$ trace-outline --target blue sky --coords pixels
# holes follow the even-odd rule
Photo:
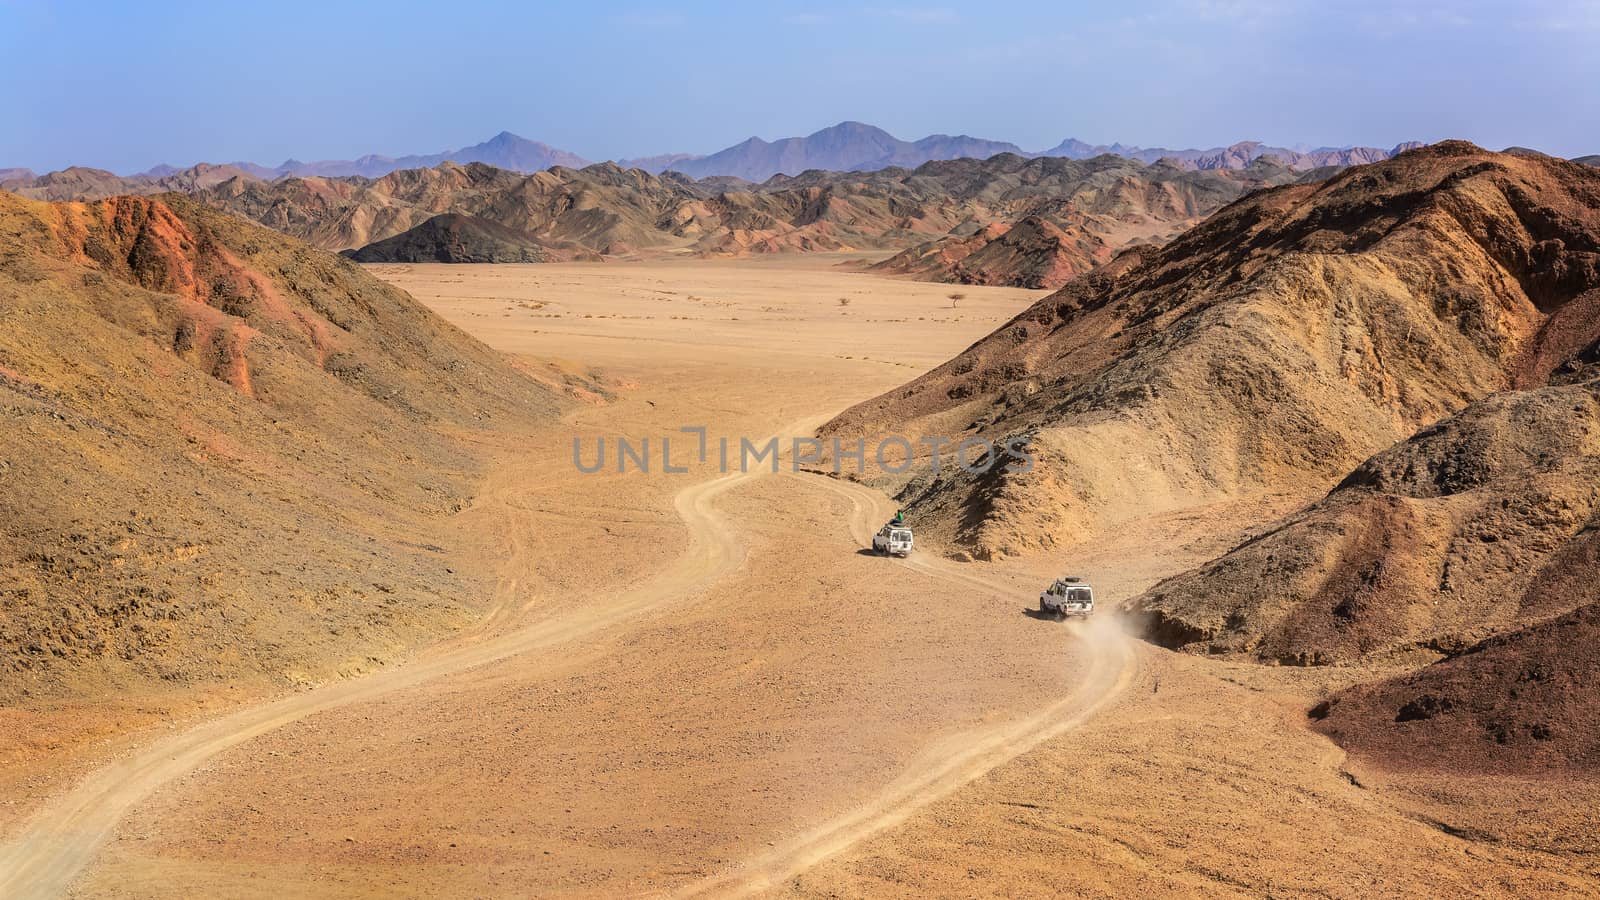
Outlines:
[[[424,153],[460,147],[506,129],[596,159],[679,151],[710,152],[754,134],[769,138],[803,134],[847,118],[873,122],[904,138],[963,132],[1042,150],[1066,137],[1172,147],[1211,146],[1252,138],[1283,144],[1389,146],[1401,140],[1463,137],[1496,149],[1515,143],[1567,156],[1600,152],[1600,0],[1534,0],[1524,3],[1154,0],[1138,3],[673,3],[551,4],[465,0],[429,3],[89,3],[0,0],[0,66],[8,109],[0,128],[0,166],[27,166],[42,171],[73,163],[130,172],[161,162],[346,158],[366,153]]]

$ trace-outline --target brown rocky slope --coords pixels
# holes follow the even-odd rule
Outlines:
[[[446,567],[437,525],[471,497],[477,460],[451,432],[530,424],[554,414],[557,401],[491,351],[348,261],[175,195],[52,205],[0,193],[0,590],[0,702],[132,692],[166,683],[235,680],[282,684],[375,666],[421,640],[472,620],[471,593]]]
[[[1015,223],[997,222],[967,237],[953,236],[908,249],[871,267],[872,271],[913,276],[921,280],[980,285],[1004,285],[1036,289],[1054,289],[1112,259],[1114,246],[1092,224],[1061,226],[1039,215],[1030,215]]]
[[[1165,160],[1145,166],[1115,157],[1099,157],[1081,162],[1041,158],[1016,165],[1000,183],[1011,189],[998,196],[990,227],[974,234],[965,229],[910,248],[871,267],[876,272],[907,275],[923,280],[976,284],[995,284],[1054,289],[1110,260],[1118,250],[1138,243],[1164,243],[1242,195],[1261,188],[1300,181],[1308,177],[1268,157],[1235,170],[1195,172]],[[1011,160],[998,157],[987,164],[992,168]],[[961,163],[946,164],[953,171]]]
[[[43,175],[24,178],[0,179],[0,188],[31,199],[54,201],[88,201],[123,195],[149,195],[170,192],[193,193],[238,177],[254,180],[254,176],[235,166],[202,163],[183,170],[171,170],[159,175],[120,176],[105,170],[76,166]]]
[[[1316,727],[1350,749],[1389,768],[1483,774],[1554,774],[1575,770],[1593,775],[1600,772],[1600,730],[1594,727],[1600,715],[1600,602],[1591,602],[1563,616],[1483,641],[1458,655],[1403,676],[1348,689],[1309,711]],[[1598,533],[1591,523],[1583,552],[1588,569],[1581,575],[1591,584],[1600,558]]]
[[[444,212],[475,214],[491,197],[520,183],[526,176],[480,164],[445,163],[431,169],[404,170],[373,179],[357,177],[289,177],[269,182],[242,176],[215,185],[193,194],[201,202],[252,220],[327,250],[351,249],[404,232]]]
[[[1600,325],[1600,172],[1565,161],[1491,153],[1462,142],[1447,142],[1340,173],[1327,181],[1265,190],[1238,201],[1164,247],[1130,252],[1046,298],[948,363],[896,390],[849,410],[823,428],[824,435],[1030,436],[1038,464],[1031,473],[931,474],[924,464],[909,477],[884,476],[930,533],[982,556],[1064,548],[1084,533],[1151,512],[1273,492],[1307,494],[1327,489],[1373,453],[1480,398],[1511,387],[1537,385],[1594,342]]]
[[[1152,638],[1171,646],[1208,653],[1239,653],[1298,664],[1438,660],[1410,673],[1346,689],[1309,711],[1317,728],[1385,769],[1538,776],[1569,771],[1600,772],[1600,648],[1600,379],[1600,342],[1594,342],[1556,377],[1565,384],[1495,394],[1366,461],[1328,495],[1211,563],[1164,582],[1132,602]]]
[[[1153,636],[1168,645],[1211,653],[1239,653],[1296,664],[1356,661],[1382,655],[1428,659],[1461,652],[1487,638],[1562,616],[1600,600],[1600,579],[1594,578],[1600,516],[1600,381],[1495,394],[1362,463],[1331,493],[1208,565],[1168,580],[1136,599],[1132,606],[1149,620]]]

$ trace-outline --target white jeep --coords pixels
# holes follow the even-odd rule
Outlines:
[[[1061,618],[1072,617],[1087,617],[1093,613],[1094,606],[1093,593],[1091,586],[1074,577],[1065,577],[1056,580],[1051,586],[1039,595],[1039,606],[1041,613],[1050,614]]]
[[[872,538],[872,548],[876,553],[905,557],[911,552],[913,545],[913,533],[909,527],[902,525],[897,525],[891,522],[883,526]]]

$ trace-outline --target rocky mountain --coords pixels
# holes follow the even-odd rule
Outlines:
[[[1071,138],[1037,155],[1084,159],[1107,153],[1150,163],[1166,159],[1177,165],[1199,169],[1241,169],[1264,156],[1273,156],[1283,165],[1296,170],[1307,170],[1330,166],[1345,167],[1381,161],[1404,151],[1422,146],[1420,142],[1405,142],[1387,150],[1372,147],[1322,148],[1306,151],[1270,146],[1254,141],[1239,142],[1225,147],[1177,150],[1162,148],[1144,148],[1120,144],[1094,145]]]
[[[793,137],[770,142],[755,137],[713,154],[676,160],[666,167],[697,178],[718,175],[729,175],[759,183],[779,174],[798,175],[809,170],[842,171],[876,170],[893,166],[912,168],[933,160],[963,158],[984,159],[1000,153],[1024,154],[1016,145],[964,136],[932,135],[916,141],[903,141],[874,126],[847,121],[802,137]]]
[[[1106,157],[1093,160],[1029,159],[1005,154],[986,160],[955,160],[867,173],[811,173],[750,185],[694,180],[674,172],[658,176],[605,163],[576,170],[559,167],[527,177],[477,164],[402,171],[377,179],[288,178],[269,183],[241,177],[194,192],[196,198],[333,250],[352,250],[405,234],[405,239],[361,258],[391,258],[402,245],[406,255],[432,256],[442,236],[428,220],[447,212],[505,228],[493,241],[505,253],[507,239],[526,245],[517,258],[680,250],[712,255],[824,250],[889,249],[919,246],[1034,216],[1041,220],[974,261],[960,276],[989,283],[1049,284],[1101,261],[1131,240],[1160,240],[1251,189],[1294,180],[1297,173],[1265,162],[1241,172],[1197,172]],[[1072,231],[1053,248],[1025,246],[1024,234],[1051,241],[1045,227]],[[940,281],[955,278],[952,264],[904,271]],[[473,228],[475,240],[489,238],[485,227]]]
[[[1407,142],[1390,149],[1363,147],[1329,148],[1301,151],[1246,140],[1223,148],[1177,150],[1139,147],[1120,144],[1094,145],[1070,138],[1047,150],[1031,154],[1010,143],[965,136],[933,135],[914,141],[904,141],[875,126],[847,121],[803,137],[793,137],[770,142],[754,137],[732,147],[704,156],[677,154],[626,161],[622,165],[637,166],[655,172],[671,169],[699,178],[728,174],[758,183],[779,174],[797,175],[809,169],[832,171],[866,171],[893,166],[912,168],[929,161],[965,158],[984,159],[1004,152],[1027,157],[1055,157],[1082,160],[1108,154],[1152,164],[1164,159],[1177,166],[1206,170],[1244,168],[1263,156],[1276,156],[1281,165],[1301,171],[1328,166],[1347,166],[1375,162],[1421,145],[1417,142]]]
[[[8,180],[3,186],[5,190],[30,198],[49,200],[78,199],[98,199],[118,194],[145,193],[145,181],[138,179],[127,179],[105,170],[82,167],[70,167],[66,169],[30,178]]]
[[[191,193],[237,177],[254,177],[236,167],[199,164],[183,171],[161,166],[143,175],[123,177],[105,170],[75,167],[30,178],[9,181],[0,186],[11,192],[28,198],[55,202],[97,200],[115,196],[160,194],[168,192]]]
[[[1572,161],[1582,164],[1593,166],[1600,166],[1600,154],[1584,156],[1576,158]]]
[[[1356,466],[1331,493],[1206,566],[1160,584],[1134,603],[1160,641],[1209,653],[1238,653],[1295,664],[1347,662],[1381,655],[1391,657],[1455,655],[1495,635],[1530,626],[1600,601],[1600,580],[1590,577],[1600,535],[1600,382],[1494,393]],[[1580,359],[1600,360],[1600,299],[1594,299],[1582,324]]]
[[[1600,770],[1600,731],[1593,727],[1600,709],[1600,602],[1591,601],[1572,612],[1483,641],[1452,657],[1412,673],[1346,690],[1310,711],[1316,727],[1346,747],[1389,768],[1535,776],[1574,771],[1592,774]],[[1581,576],[1590,584],[1600,558],[1591,524]]]
[[[649,173],[658,175],[672,168],[677,164],[703,159],[703,155],[683,153],[670,153],[644,157],[624,159],[616,161],[619,166],[630,169],[635,168],[641,169]]]
[[[979,557],[1067,550],[1078,540],[1156,512],[1202,517],[1291,495],[1310,502],[1212,561],[1160,583],[1127,604],[1148,637],[1172,648],[1292,665],[1381,664],[1394,676],[1341,690],[1310,711],[1314,726],[1383,768],[1537,775],[1600,768],[1592,721],[1600,709],[1600,581],[1593,577],[1600,559],[1600,171],[1540,154],[1491,152],[1449,141],[1341,172],[1326,181],[1265,189],[1233,203],[1166,246],[1129,249],[1052,295],[939,369],[842,415],[821,432],[844,440],[888,434],[1027,441],[1036,462],[1032,470],[932,473],[925,450],[908,474],[880,473],[931,544]]]
[[[290,685],[385,661],[478,615],[462,599],[476,594],[444,567],[441,528],[473,492],[479,459],[455,434],[487,427],[528,427],[557,413],[557,397],[487,348],[346,260],[177,195],[52,204],[0,193],[0,566],[0,702],[235,679]]]
[[[1347,656],[1371,647],[1416,642],[1445,658],[1410,673],[1344,690],[1310,711],[1315,726],[1350,749],[1387,767],[1539,775],[1561,770],[1600,771],[1600,733],[1592,726],[1600,710],[1600,453],[1600,380],[1496,395],[1367,462],[1331,495],[1260,539],[1286,551],[1281,564],[1264,568],[1254,547],[1241,548],[1208,569],[1225,568],[1231,584],[1252,572],[1265,576],[1267,603],[1239,602],[1236,589],[1223,584],[1219,607],[1236,606],[1243,621],[1226,623],[1233,641],[1249,630],[1262,635],[1261,646],[1321,643],[1330,655]],[[1583,377],[1593,377],[1598,353],[1591,346]]]
[[[903,141],[881,129],[858,122],[843,122],[809,135],[768,142],[756,137],[709,155],[673,153],[621,161],[620,169],[638,168],[655,175],[672,170],[697,179],[733,179],[754,184],[782,175],[796,176],[811,170],[837,172],[870,171],[893,167],[914,168],[931,161],[962,159],[984,160],[1001,153],[1025,157],[1058,157],[1081,160],[1109,154],[1152,164],[1165,158],[1171,166],[1205,170],[1242,169],[1266,155],[1275,156],[1281,165],[1299,171],[1372,162],[1417,144],[1403,144],[1389,151],[1372,148],[1323,148],[1306,153],[1249,142],[1208,150],[1146,149],[1119,144],[1092,145],[1071,138],[1043,153],[1027,153],[1014,144],[960,135],[931,135],[915,141]],[[188,189],[172,181],[188,172],[226,172],[264,181],[295,177],[379,179],[395,171],[436,167],[449,161],[464,166],[475,162],[526,175],[558,166],[579,170],[590,163],[574,154],[503,131],[487,141],[446,152],[394,157],[370,153],[357,159],[308,162],[291,159],[272,167],[242,160],[221,166],[202,163],[185,170],[161,164],[136,175],[119,176],[107,171],[75,167],[39,176],[27,169],[0,169],[0,187],[35,199],[88,200],[123,194],[149,194]]]
[[[579,156],[504,131],[485,142],[451,151],[430,154],[393,157],[371,154],[352,160],[327,160],[307,163],[291,159],[273,168],[245,161],[219,165],[203,163],[182,170],[164,163],[136,175],[120,176],[106,170],[73,167],[39,176],[26,169],[0,169],[0,187],[29,198],[55,201],[100,199],[118,195],[151,195],[170,191],[189,192],[238,176],[253,180],[270,181],[290,177],[356,177],[376,179],[399,170],[430,168],[449,162],[461,165],[479,163],[514,172],[527,174],[556,166],[585,166],[590,163]]]
[[[590,164],[587,160],[569,152],[504,131],[479,144],[437,153],[394,157],[371,154],[352,160],[329,160],[306,163],[290,159],[271,171],[272,177],[293,176],[320,176],[325,177],[356,176],[377,178],[398,170],[429,168],[448,162],[460,164],[480,163],[516,172],[532,173],[556,166],[581,167]]]
[[[474,213],[493,197],[518,185],[527,176],[481,164],[444,163],[430,169],[401,170],[376,179],[358,178],[290,177],[268,182],[246,177],[235,178],[194,194],[196,200],[244,217],[329,250],[351,249],[398,234],[444,212]]]
[[[359,178],[290,177],[271,182],[240,178],[194,193],[196,199],[332,250],[352,250],[405,233],[445,212],[468,216],[506,228],[547,247],[568,243],[582,244],[581,252],[602,252],[614,245],[649,246],[684,243],[658,226],[659,217],[705,194],[680,175],[658,177],[606,163],[577,171],[561,167],[529,175],[479,164],[444,163],[430,169],[401,170],[377,179]]]
[[[1600,701],[1600,455],[1600,291],[1590,289],[1585,300],[1568,301],[1543,329],[1567,331],[1559,345],[1583,347],[1548,374],[1553,385],[1495,393],[1365,461],[1330,493],[1209,564],[1160,584],[1132,603],[1153,638],[1171,646],[1207,653],[1234,653],[1294,664],[1421,662],[1413,671],[1345,689],[1309,711],[1316,728],[1383,768],[1539,776],[1564,771],[1600,772],[1600,742],[1593,727]]]
[[[850,409],[822,429],[841,438],[889,434],[1031,439],[1037,465],[1026,473],[997,466],[983,477],[926,470],[882,477],[931,536],[980,557],[1054,550],[1134,516],[1271,493],[1313,494],[1336,484],[1374,453],[1496,391],[1537,385],[1588,351],[1600,322],[1593,310],[1600,274],[1600,172],[1566,161],[1491,153],[1461,142],[1446,142],[1345,171],[1326,181],[1265,189],[1239,200],[1163,247],[1130,250],[1040,302],[948,363],[894,391]]]
[[[405,232],[358,249],[344,251],[344,255],[358,262],[371,263],[383,262],[500,263],[535,263],[583,258],[598,260],[600,256],[572,245],[548,246],[521,232],[479,217],[454,213],[447,213],[436,216]]]
[[[959,135],[937,134],[906,142],[875,126],[849,120],[805,136],[769,142],[756,137],[708,155],[670,153],[622,160],[617,164],[624,169],[640,168],[654,175],[671,170],[697,178],[732,177],[758,184],[778,174],[798,175],[812,169],[828,171],[870,171],[890,167],[914,168],[930,161],[966,158],[982,160],[1004,152],[1026,157],[1060,157],[1080,160],[1108,154],[1152,164],[1164,158],[1181,167],[1203,169],[1242,169],[1266,154],[1277,157],[1281,165],[1302,171],[1329,166],[1341,167],[1377,161],[1420,144],[1408,141],[1390,150],[1360,147],[1300,151],[1248,141],[1208,150],[1144,148],[1120,144],[1094,145],[1071,138],[1048,150],[1032,154],[1011,143]],[[290,176],[379,178],[397,170],[435,167],[448,161],[463,165],[475,162],[526,174],[554,167],[583,168],[591,163],[572,153],[504,131],[484,142],[438,153],[392,156],[369,154],[353,160],[300,161],[292,158],[274,167],[241,160],[209,168],[228,168],[267,181]],[[97,195],[157,193],[164,189],[156,184],[181,170],[164,164],[124,178],[122,189]],[[4,183],[39,179],[30,169],[0,169],[0,187],[17,190]],[[24,195],[45,199],[98,199],[58,192],[62,196]],[[118,178],[107,171],[96,177]]]
[[[1053,289],[1111,259],[1115,248],[1087,220],[1082,226],[1060,226],[1044,216],[1031,214],[1014,223],[997,221],[969,235],[952,235],[907,249],[870,267],[872,271],[910,276],[920,280],[982,285],[1005,285],[1037,289]]]
[[[101,170],[73,169],[13,184],[17,192],[36,199],[61,200],[179,191],[334,251],[352,250],[422,229],[363,258],[568,259],[578,255],[683,250],[704,254],[904,249],[878,269],[933,281],[1054,288],[1106,261],[1121,247],[1165,241],[1225,204],[1259,187],[1329,177],[1338,166],[1302,171],[1260,154],[1247,163],[1206,168],[1169,160],[1148,165],[1108,154],[1081,161],[1011,153],[924,162],[909,170],[893,163],[947,154],[984,153],[1011,145],[942,136],[906,143],[860,123],[847,123],[806,138],[766,146],[769,160],[798,159],[860,167],[874,153],[871,171],[826,171],[815,168],[754,184],[726,174],[697,181],[674,170],[657,175],[608,163],[576,169],[558,165],[531,175],[485,164],[444,162],[430,168],[400,169],[378,177],[299,175],[262,179],[237,166],[197,166],[180,172],[161,169],[126,179]],[[530,166],[522,140],[505,134],[463,155],[492,155]],[[428,221],[444,213],[470,217],[441,224]],[[1004,237],[1019,222],[1027,226]]]
[[[941,282],[1006,285],[1052,289],[1110,260],[1116,251],[1135,244],[1164,242],[1248,191],[1299,180],[1295,172],[1266,157],[1241,170],[1187,171],[1164,162],[1147,167],[1115,157],[1103,156],[1079,162],[1047,157],[1014,163],[1015,158],[997,157],[984,167],[995,171],[1009,166],[1017,185],[1029,184],[1039,192],[1028,202],[1010,204],[979,231],[962,230],[913,247],[871,267],[876,271]]]
[[[1038,289],[1055,288],[1112,259],[1113,248],[1103,235],[1085,227],[1067,230],[1038,215],[1029,215],[1010,226],[1000,235],[958,260],[948,275],[936,280],[979,285],[1008,285]]]

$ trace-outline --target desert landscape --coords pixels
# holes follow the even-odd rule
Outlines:
[[[1576,43],[1594,21],[1558,2],[1497,25],[1489,12],[1388,17],[1159,5],[1140,17],[1040,8],[1025,37],[992,14],[941,8],[606,12],[469,5],[459,34],[429,34],[428,60],[473,59],[473,94],[418,78],[405,92],[371,89],[393,45],[419,56],[413,16],[309,7],[247,24],[227,10],[100,12],[72,25],[45,10],[0,8],[1,68],[32,60],[19,135],[0,146],[0,898],[773,897],[1600,897],[1600,164],[1580,118],[1535,102],[1520,68],[1490,91],[1431,89],[1490,37],[1553,84],[1593,84]],[[198,80],[159,51],[220,33],[249,35]],[[786,103],[836,123],[734,139]],[[258,53],[331,36],[342,45],[292,71]],[[533,60],[585,76],[582,92],[527,89]],[[981,128],[1018,120],[1017,141],[934,131],[962,109]],[[148,78],[107,68],[125,34],[147,42]],[[1348,141],[1232,141],[1258,121]],[[1392,75],[1376,95],[1341,67],[1364,59]],[[848,102],[837,73],[877,79],[884,93]],[[1059,139],[1086,121],[1139,143]],[[484,123],[542,121],[549,144]],[[1404,59],[1378,51],[1398,35],[1425,36]],[[1243,78],[1248,39],[1273,78]],[[880,107],[893,131],[837,114]],[[252,87],[270,71],[283,108]]]
[[[1517,375],[1477,375],[1494,405],[1392,463],[1380,454],[1320,500],[1348,462],[1322,451],[1306,469],[1227,461],[1233,476],[1185,496],[1143,482],[1123,488],[1115,528],[1098,527],[1094,506],[1068,499],[1079,463],[1040,455],[1047,496],[990,499],[976,527],[959,482],[895,489],[930,547],[901,562],[864,555],[872,530],[894,510],[892,475],[718,470],[685,434],[672,451],[683,471],[576,473],[571,443],[671,435],[697,425],[714,437],[831,434],[954,364],[972,379],[1014,357],[1094,365],[1073,352],[984,348],[1087,291],[1128,292],[1169,263],[1145,260],[1054,293],[888,280],[837,254],[526,265],[326,264],[372,296],[416,297],[439,341],[483,340],[451,405],[513,378],[523,406],[465,417],[442,406],[419,431],[380,418],[419,412],[435,387],[389,377],[330,301],[310,308],[342,324],[337,352],[309,312],[278,311],[269,233],[172,201],[105,201],[61,208],[13,202],[16,234],[59,228],[80,261],[14,257],[31,291],[184,289],[218,272],[263,335],[237,355],[199,300],[192,351],[130,345],[127,368],[173,360],[138,384],[197,378],[205,391],[272,398],[273,416],[412,436],[410,477],[366,475],[381,455],[318,465],[314,483],[247,420],[201,425],[229,404],[202,405],[172,461],[209,471],[211,515],[243,532],[259,494],[277,493],[286,532],[324,528],[290,492],[351,491],[360,502],[415,512],[338,524],[368,563],[336,563],[332,538],[317,537],[322,598],[273,610],[239,598],[212,608],[178,582],[154,595],[126,587],[169,571],[173,553],[205,558],[214,582],[268,593],[279,570],[306,586],[308,567],[220,537],[185,500],[144,521],[73,524],[86,535],[12,561],[44,597],[67,594],[50,577],[106,592],[90,609],[9,616],[6,892],[42,896],[501,894],[917,894],[1024,893],[1435,891],[1444,882],[1556,895],[1595,887],[1592,667],[1551,647],[1583,645],[1592,617],[1593,435],[1564,411],[1596,408],[1592,386],[1564,360],[1594,338],[1592,317],[1553,352],[1498,353],[1564,385],[1493,394]],[[1355,525],[1315,526],[1320,517],[1371,515],[1341,499],[1390,470],[1420,484],[1467,477],[1480,506],[1506,507],[1484,489],[1529,491],[1517,467],[1533,464],[1568,512],[1515,542],[1570,573],[1559,591],[1536,592],[1538,628],[1518,632],[1516,607],[1453,639],[1460,611],[1399,644],[1374,642],[1399,608],[1403,566],[1438,566],[1413,550],[1341,601],[1295,580],[1289,559],[1364,568],[1326,556]],[[1259,666],[1251,644],[1226,643],[1217,662],[1162,650],[1207,633],[1175,616],[1224,615],[1241,636],[1263,627],[1222,605],[1276,579],[1267,596],[1375,610],[1289,644],[1293,666]],[[114,389],[105,375],[46,391],[38,364],[66,348],[10,328],[7,389],[38,404],[34,465],[128,439],[123,426],[44,414]],[[1073,528],[1034,526],[1063,543],[1107,613],[1067,626],[1038,618],[1029,594],[1058,573],[1059,555],[991,539],[1039,510],[1073,511]],[[296,407],[304,363],[324,352],[349,355],[374,413]],[[1488,160],[1491,182],[1547,176],[1549,165],[1445,146],[1405,163],[1426,184]],[[450,438],[442,473],[473,486],[443,506],[417,506],[387,485],[417,485],[429,442]],[[1043,401],[988,377],[991,400],[945,387],[918,421]],[[1501,609],[1477,595],[1513,577],[1446,547],[1469,609]],[[1422,376],[1450,388],[1440,399],[1406,388],[1419,423],[1467,402],[1472,379]],[[1326,550],[1282,550],[1269,575],[1230,561],[1321,527]],[[137,270],[103,269],[96,240],[171,253]],[[1348,435],[1350,461],[1410,427],[1397,407],[1378,433]],[[1535,692],[1509,701],[1494,694],[1527,665],[1554,667]],[[1296,211],[1343,195],[1332,186],[1261,201]],[[18,285],[15,314],[46,333],[49,309]],[[1401,730],[1383,718],[1439,696],[1456,697]],[[1523,442],[1468,436],[1518,426],[1539,432],[1540,463]],[[1576,429],[1566,444],[1534,416],[1540,407]],[[1501,717],[1514,731],[1498,743],[1475,723]],[[1060,384],[1042,371],[1005,370],[1017,379]],[[1177,443],[1124,440],[1137,453]],[[121,296],[97,308],[128,316]],[[1507,633],[1479,652],[1476,635]],[[1534,802],[1537,820],[1507,817]]]

